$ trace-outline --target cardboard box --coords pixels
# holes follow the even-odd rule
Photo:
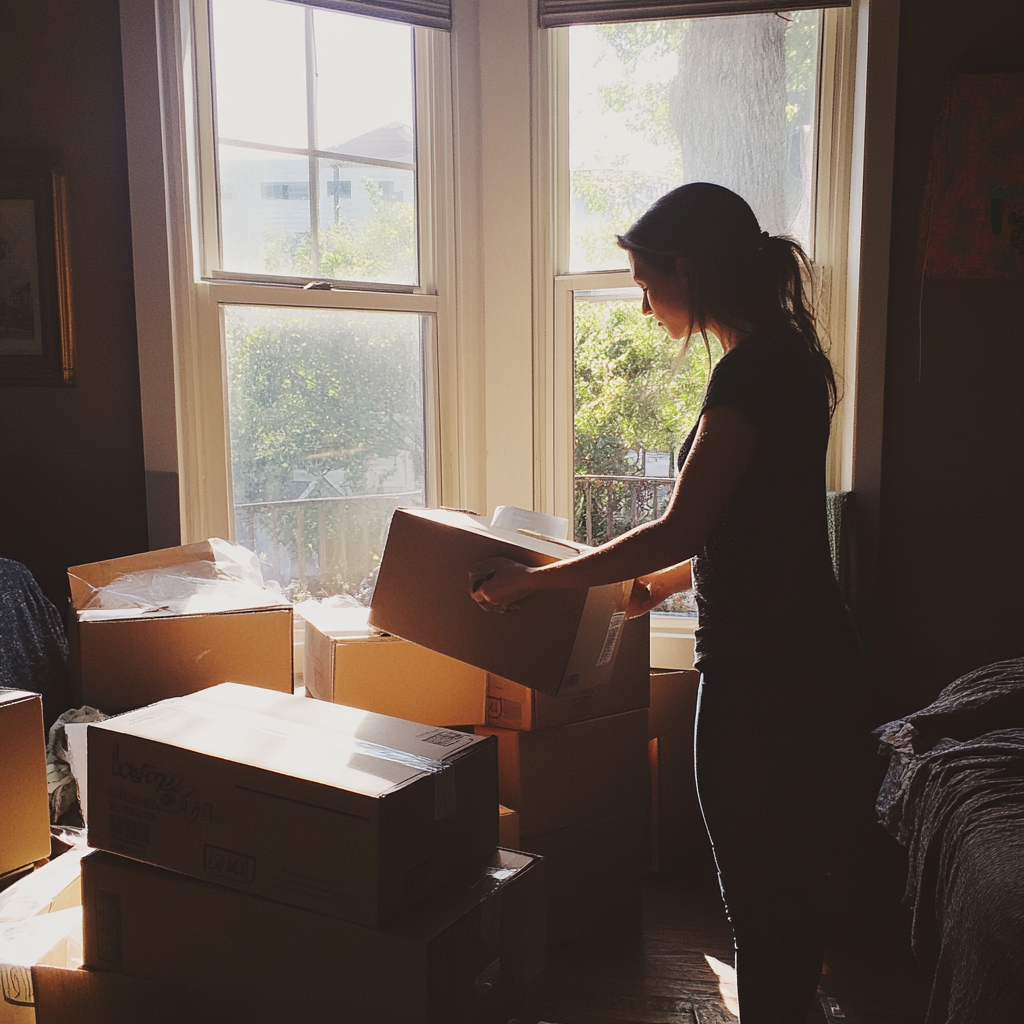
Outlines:
[[[184,695],[228,680],[290,693],[292,689],[292,606],[269,590],[217,580],[218,542],[206,542],[72,567],[68,571],[74,613],[68,626],[76,704],[93,706],[110,713],[134,709],[166,698]],[[162,570],[207,576],[203,593],[194,598],[167,602],[175,608],[195,611],[144,610],[140,607],[85,607],[95,602],[97,593],[128,573],[138,579]]]
[[[477,735],[498,737],[499,789],[501,803],[519,812],[522,839],[614,814],[635,811],[646,813],[649,799],[649,776],[647,758],[647,713],[646,709],[532,732],[476,727]]]
[[[625,621],[612,675],[607,683],[592,686],[566,685],[554,696],[491,674],[487,676],[487,724],[502,728],[522,730],[543,729],[648,707],[651,672],[649,662],[649,614]]]
[[[700,674],[697,670],[676,670],[650,669],[650,709],[648,722],[650,739],[662,736],[686,734],[693,735]]]
[[[706,841],[706,833],[697,795],[694,767],[694,749],[692,733],[657,737],[649,741],[649,757],[651,780],[651,866],[654,871],[666,870],[688,852]]]
[[[245,686],[223,685],[88,726],[89,843],[93,846],[294,905],[370,925],[390,920],[441,886],[484,863],[497,845],[497,766],[493,741],[346,707]]]
[[[382,635],[368,625],[358,609],[332,609],[321,606],[304,610],[306,621],[304,652],[304,681],[307,696],[432,725],[449,726],[483,724],[486,720],[487,672],[394,636]]]
[[[370,623],[379,629],[529,687],[555,695],[562,688],[597,686],[611,678],[631,582],[586,589],[539,591],[529,596],[518,611],[505,614],[487,613],[469,596],[470,579],[480,561],[495,557],[510,558],[532,566],[548,564],[586,550],[579,545],[548,540],[492,527],[484,517],[447,510],[398,509],[393,517],[371,606]]]
[[[229,1022],[345,1020],[367,1024],[451,1024],[476,1021],[497,985],[523,982],[543,969],[543,883],[537,858],[509,851],[496,851],[489,865],[461,885],[440,891],[396,923],[381,929],[366,928],[107,854],[88,857],[83,866],[86,965],[140,977],[190,992]]]
[[[547,887],[548,943],[553,944],[603,933],[616,933],[639,929],[641,922],[641,879],[649,863],[647,818],[644,809],[605,817],[523,840],[525,849],[544,856]]]
[[[520,824],[518,812],[499,804],[499,845],[509,849],[518,849],[520,844]]]
[[[20,690],[0,688],[0,878],[50,855],[49,810],[46,775],[46,758],[41,695]]]

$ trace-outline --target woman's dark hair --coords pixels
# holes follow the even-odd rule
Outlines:
[[[747,201],[723,186],[703,182],[684,185],[659,198],[625,234],[617,236],[618,244],[664,274],[676,272],[680,257],[687,262],[683,272],[689,291],[694,325],[716,322],[725,327],[745,329],[785,326],[799,334],[818,362],[829,391],[830,407],[834,412],[838,395],[834,372],[818,336],[815,314],[805,286],[805,275],[810,278],[810,262],[798,242],[784,236],[772,236],[762,230]]]

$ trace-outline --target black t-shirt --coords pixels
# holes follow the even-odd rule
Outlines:
[[[712,374],[701,412],[724,405],[740,411],[756,429],[760,440],[744,477],[692,564],[699,620],[694,661],[757,663],[767,668],[828,666],[856,651],[857,638],[834,575],[827,532],[825,466],[830,424],[828,389],[817,361],[799,336],[784,329],[754,331],[722,357]],[[698,428],[696,423],[679,452],[680,469],[688,455]]]

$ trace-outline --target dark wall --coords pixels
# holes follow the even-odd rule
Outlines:
[[[63,159],[67,174],[77,384],[72,387],[0,387],[0,555],[25,562],[61,609],[65,607],[67,565],[135,552],[147,548],[141,417],[136,341],[118,6],[117,0],[5,0],[0,9],[0,152],[56,151]]]
[[[990,0],[966,7],[948,0],[902,0],[894,185],[880,533],[880,602],[882,666],[892,710],[903,711],[928,703],[943,685],[969,668],[1024,653],[1024,281],[928,279],[923,283],[916,267],[916,239],[931,146],[949,75],[956,73],[1024,72],[1024,1]]]

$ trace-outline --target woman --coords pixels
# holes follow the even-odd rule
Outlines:
[[[716,335],[725,353],[712,374],[697,422],[681,449],[677,484],[665,515],[579,557],[535,569],[501,559],[486,565],[495,573],[472,593],[484,609],[501,612],[512,608],[535,590],[586,587],[635,578],[629,614],[640,614],[693,584],[699,612],[694,664],[702,671],[695,742],[698,792],[736,942],[738,995],[743,1024],[804,1024],[814,999],[822,965],[821,902],[827,834],[826,805],[835,803],[840,771],[848,756],[847,736],[858,642],[831,566],[825,511],[825,459],[837,388],[803,289],[807,259],[796,242],[762,232],[747,202],[721,186],[695,182],[661,197],[618,242],[628,252],[634,279],[643,291],[643,310],[685,345],[695,333]]]

